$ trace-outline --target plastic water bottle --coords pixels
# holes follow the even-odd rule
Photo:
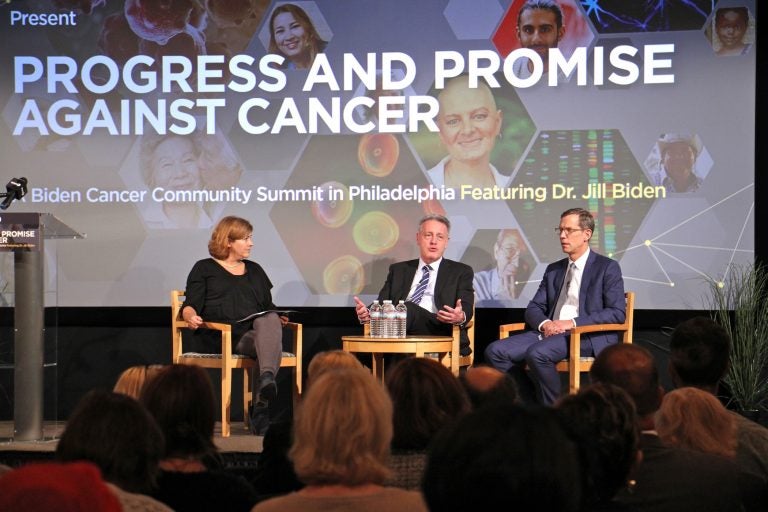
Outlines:
[[[401,338],[405,338],[406,336],[407,312],[407,308],[403,300],[400,300],[396,308],[396,318],[397,320],[396,337]]]
[[[396,309],[391,300],[384,300],[382,308],[382,337],[389,338],[396,337],[396,332],[395,332],[397,320],[396,315]]]
[[[370,320],[370,336],[375,338],[382,337],[381,329],[382,325],[382,308],[377,299],[372,304],[369,310]]]

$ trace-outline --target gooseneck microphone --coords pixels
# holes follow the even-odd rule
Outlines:
[[[9,207],[13,200],[23,198],[27,193],[27,186],[28,180],[24,176],[19,178],[12,178],[6,185],[6,193],[0,193],[0,197],[4,198],[0,206],[0,210],[5,210]]]

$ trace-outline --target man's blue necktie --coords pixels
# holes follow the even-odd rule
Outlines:
[[[413,294],[409,300],[414,303],[418,305],[420,302],[427,287],[429,283],[429,280],[431,268],[429,265],[425,265],[422,268],[423,273],[420,280],[417,285],[415,289]]]

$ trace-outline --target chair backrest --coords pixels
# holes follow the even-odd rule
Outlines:
[[[184,301],[185,295],[185,290],[171,290],[171,306],[172,322],[172,326],[175,327],[179,324],[185,324],[182,326],[186,326],[186,323],[181,316],[181,307]]]
[[[465,325],[471,353],[466,356],[460,356],[459,361],[459,367],[470,366],[473,364],[475,355],[475,337],[476,309],[475,304],[473,301],[472,315],[472,319]],[[454,336],[460,336],[460,329],[454,326]]]
[[[184,301],[185,295],[185,290],[171,290],[171,315],[172,337],[172,362],[178,363],[182,352],[182,339],[183,331],[187,326],[181,315],[181,307]]]
[[[634,311],[635,293],[631,291],[625,292],[626,310],[626,315],[624,324],[626,325],[626,330],[622,332],[622,343],[633,343],[634,315]]]

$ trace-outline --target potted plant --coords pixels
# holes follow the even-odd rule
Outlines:
[[[709,280],[710,286],[709,305],[713,319],[728,331],[731,336],[730,366],[724,382],[730,390],[735,406],[742,414],[756,418],[760,412],[766,410],[768,405],[768,267],[758,263],[742,265],[734,265],[730,267],[726,277],[723,281]]]

